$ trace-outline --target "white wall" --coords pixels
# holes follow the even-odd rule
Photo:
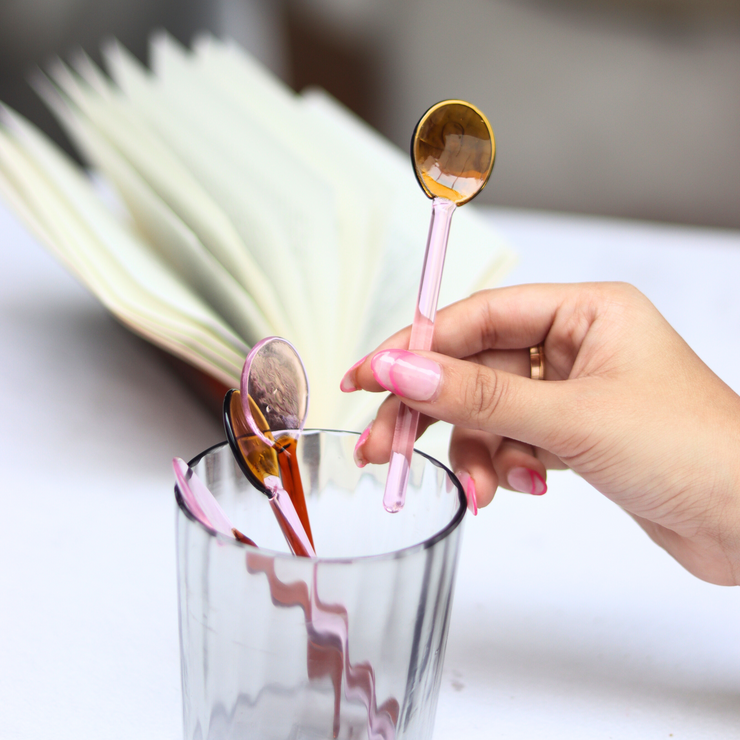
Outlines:
[[[386,37],[388,97],[385,129],[396,142],[405,143],[417,118],[432,103],[446,97],[465,97],[488,113],[496,135],[498,150],[494,179],[483,197],[496,203],[740,227],[740,18],[737,14],[704,21],[692,15],[656,16],[641,12],[626,15],[571,6],[567,3],[514,0],[401,0],[394,5]]]

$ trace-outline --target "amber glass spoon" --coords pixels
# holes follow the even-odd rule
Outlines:
[[[459,100],[446,100],[434,105],[422,116],[413,133],[411,144],[411,158],[417,180],[427,196],[432,199],[432,213],[417,304],[409,346],[410,350],[430,350],[451,220],[456,208],[470,201],[485,187],[492,171],[495,155],[495,142],[491,126],[479,109],[469,103]],[[418,425],[419,413],[402,404],[397,417],[383,504],[388,512],[399,512],[404,505],[412,452]]]
[[[233,453],[242,471],[254,487],[267,495],[288,543],[295,554],[316,557],[296,455],[297,442],[303,427],[308,407],[308,384],[304,366],[294,346],[282,338],[270,337],[255,345],[245,361],[241,382],[241,391],[231,389],[225,397],[223,417],[226,434]]]

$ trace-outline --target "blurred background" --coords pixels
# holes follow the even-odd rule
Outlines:
[[[57,55],[68,57],[81,46],[96,59],[100,40],[113,35],[145,62],[149,31],[164,28],[186,45],[199,29],[237,40],[296,90],[314,84],[324,87],[404,149],[416,122],[430,104],[447,97],[466,98],[484,110],[492,121],[497,141],[497,161],[493,179],[480,201],[500,205],[740,228],[740,1],[731,0],[209,0],[0,0],[0,98],[61,140],[61,135],[27,83],[28,72]]]

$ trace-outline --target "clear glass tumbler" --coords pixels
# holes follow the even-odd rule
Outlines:
[[[355,467],[352,456],[357,434],[306,430],[299,444],[299,464],[318,559],[291,556],[266,496],[253,488],[241,473],[226,443],[210,449],[190,462],[193,469],[218,500],[236,528],[258,544],[257,549],[215,533],[193,518],[177,489],[177,551],[185,740],[411,739],[424,740],[431,737],[443,663],[466,499],[456,479],[443,465],[420,453],[413,454],[406,506],[399,514],[389,514],[381,506],[387,466]]]

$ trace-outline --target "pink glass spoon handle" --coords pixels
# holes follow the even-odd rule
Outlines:
[[[457,206],[450,200],[443,198],[434,198],[432,202],[432,213],[416,309],[408,349],[426,351],[431,349],[439,294],[452,216]],[[394,513],[400,511],[404,506],[412,453],[420,414],[401,403],[396,422],[389,468],[384,494],[383,505],[388,512]]]
[[[294,554],[312,558],[317,557],[314,549],[298,514],[288,493],[282,486],[280,479],[276,476],[266,476],[264,480],[265,486],[272,495],[268,499],[276,515],[278,521]],[[298,551],[302,547],[305,552]]]
[[[256,546],[253,541],[243,535],[234,527],[213,495],[193,470],[192,471],[183,459],[175,457],[173,461],[173,467],[178,487],[186,504],[194,516],[206,526],[228,537],[232,537],[242,542]]]

